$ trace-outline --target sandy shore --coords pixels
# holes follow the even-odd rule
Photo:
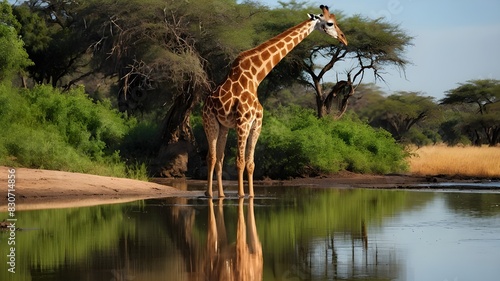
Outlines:
[[[113,203],[128,202],[141,199],[152,198],[178,196],[196,196],[199,192],[194,192],[182,191],[169,186],[148,182],[129,179],[108,177],[76,173],[46,170],[21,168],[15,168],[15,198],[16,210],[77,207]],[[0,180],[3,187],[1,192],[0,211],[6,211],[7,207],[8,178],[9,170],[7,167],[0,166]]]
[[[204,188],[204,181],[184,181],[180,186],[174,181],[166,179],[154,179],[150,182],[127,179],[57,171],[21,168],[15,168],[15,198],[16,210],[77,207],[103,204],[127,202],[141,199],[180,196],[202,196],[204,191],[187,191],[187,183],[200,186],[200,190]],[[337,175],[325,177],[293,179],[288,181],[256,181],[255,185],[292,186],[310,186],[348,188],[364,187],[375,188],[404,188],[431,181],[442,180],[437,178],[399,175],[384,176],[380,175],[363,175],[345,172]],[[8,182],[9,168],[0,166],[0,179],[3,187],[1,192],[0,211],[7,211],[8,192],[7,188]],[[236,182],[227,181],[226,185],[236,185]]]

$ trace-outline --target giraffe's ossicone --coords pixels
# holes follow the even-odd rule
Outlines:
[[[208,142],[208,153],[207,157],[208,175],[206,196],[212,197],[212,191],[213,173],[215,168],[217,177],[219,197],[224,197],[222,182],[222,167],[228,131],[231,127],[236,129],[238,141],[238,150],[236,158],[236,163],[238,174],[238,196],[244,197],[243,173],[246,167],[248,179],[249,196],[254,197],[253,183],[254,161],[254,150],[261,131],[263,114],[263,108],[258,99],[257,90],[260,83],[275,66],[297,45],[312,32],[316,29],[338,40],[347,46],[346,38],[338,26],[335,16],[330,13],[327,6],[321,5],[322,14],[318,15],[309,14],[308,19],[252,49],[242,52],[234,61],[225,81],[221,84],[206,98],[203,109],[203,123]]]

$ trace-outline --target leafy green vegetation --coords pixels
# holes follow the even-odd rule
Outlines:
[[[256,162],[261,174],[275,178],[283,178],[317,174],[337,172],[344,170],[360,173],[379,173],[400,172],[406,170],[405,153],[403,147],[397,144],[387,131],[373,129],[367,125],[353,119],[335,120],[331,118],[317,119],[313,111],[291,106],[281,108],[267,115],[264,122],[263,131],[258,147]]]
[[[136,119],[123,119],[121,113],[112,108],[108,101],[94,102],[87,96],[82,88],[76,88],[64,94],[50,86],[37,86],[30,90],[16,89],[6,85],[0,85],[0,129],[3,133],[0,137],[0,165],[9,165],[58,170],[143,179],[147,178],[145,166],[135,162],[129,168],[121,158],[119,150],[123,142],[137,125]]]

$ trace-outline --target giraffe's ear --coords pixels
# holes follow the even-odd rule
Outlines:
[[[317,17],[313,14],[309,13],[308,15],[311,21],[312,20],[313,20]]]
[[[329,18],[330,15],[328,6],[321,5],[320,8],[323,12],[323,15],[326,17],[324,18]]]

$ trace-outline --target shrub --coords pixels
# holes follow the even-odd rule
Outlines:
[[[29,90],[20,90],[4,85],[0,85],[0,129],[3,133],[0,137],[0,164],[18,166],[59,170],[125,177],[146,178],[144,167],[136,163],[131,167],[127,167],[120,157],[119,149],[124,138],[137,126],[137,122],[123,118],[120,113],[113,109],[108,101],[94,102],[85,94],[82,88],[72,90],[67,93],[62,93],[58,90],[48,86],[41,85]]]
[[[397,144],[388,132],[374,129],[367,125],[351,119],[335,120],[329,118],[317,119],[312,111],[296,107],[286,107],[268,113],[264,121],[263,129],[256,153],[256,162],[259,175],[275,178],[284,178],[325,173],[332,173],[345,170],[361,173],[379,173],[400,172],[408,169],[405,160],[407,154],[401,146]]]

